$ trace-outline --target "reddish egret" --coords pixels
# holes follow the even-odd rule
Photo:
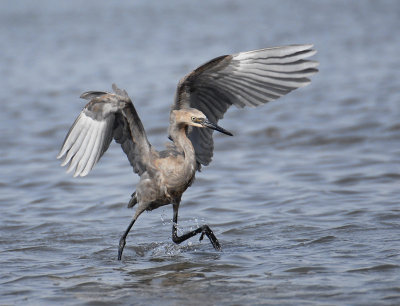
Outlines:
[[[65,156],[62,166],[69,164],[68,171],[74,171],[74,176],[86,176],[108,148],[112,139],[120,144],[134,170],[141,178],[129,202],[128,207],[137,206],[135,214],[119,242],[118,259],[121,259],[127,235],[140,214],[146,210],[150,211],[164,205],[173,204],[172,241],[178,244],[200,233],[200,241],[206,235],[216,250],[221,250],[220,243],[208,225],[204,225],[181,236],[177,234],[178,211],[182,194],[194,181],[196,172],[211,162],[213,154],[213,130],[232,136],[229,132],[216,124],[232,104],[238,107],[250,106],[255,107],[276,99],[297,88],[302,87],[310,83],[309,77],[317,72],[318,62],[305,59],[317,53],[310,45],[292,45],[281,47],[269,48],[222,56],[216,58],[199,67],[184,77],[178,84],[174,103],[170,111],[169,142],[164,151],[156,151],[148,140],[142,123],[127,92],[113,85],[114,93],[91,91],[83,93],[80,98],[89,100],[69,131],[62,146],[58,158]]]

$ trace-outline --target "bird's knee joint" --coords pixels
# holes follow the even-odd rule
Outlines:
[[[213,233],[212,232],[211,228],[207,225],[203,225],[202,228],[202,233],[211,233],[209,232]]]
[[[177,244],[180,244],[182,242],[180,238],[181,237],[179,237],[175,234],[173,234],[172,237],[172,241]]]

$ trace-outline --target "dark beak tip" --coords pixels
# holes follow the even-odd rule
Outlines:
[[[226,130],[222,128],[220,129],[222,130],[216,130],[219,131],[221,133],[222,133],[229,136],[234,136],[231,132]]]
[[[230,136],[234,136],[232,133],[226,130],[221,130],[223,131],[219,130],[216,130],[219,132],[226,135]]]
[[[214,123],[212,123],[207,120],[203,123],[203,126],[210,128],[224,134],[231,136],[233,136],[234,135],[230,132],[226,130]]]

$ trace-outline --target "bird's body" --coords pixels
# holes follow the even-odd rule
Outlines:
[[[165,150],[158,152],[153,150],[150,162],[150,169],[142,175],[136,189],[135,197],[138,203],[146,203],[143,209],[148,210],[152,210],[161,206],[173,203],[179,201],[184,191],[191,185],[194,180],[197,166],[194,149],[189,139],[186,137],[184,129],[172,131],[173,143],[169,144]]]
[[[69,163],[68,172],[75,170],[74,176],[86,176],[107,149],[112,139],[120,144],[135,172],[141,177],[127,207],[137,206],[132,220],[120,241],[118,258],[121,259],[126,238],[135,221],[144,210],[152,210],[164,205],[172,204],[174,210],[172,236],[174,242],[179,243],[201,232],[200,240],[206,234],[216,250],[220,248],[220,244],[209,227],[205,225],[182,236],[177,236],[177,217],[182,194],[194,181],[196,172],[204,165],[208,165],[211,161],[213,153],[212,129],[228,135],[233,135],[216,124],[230,106],[257,106],[276,99],[299,87],[309,84],[308,77],[317,72],[317,62],[303,59],[315,54],[310,45],[294,45],[290,46],[264,49],[218,57],[201,66],[186,76],[179,82],[174,103],[170,113],[169,137],[171,141],[162,152],[155,150],[148,140],[140,119],[127,93],[113,85],[114,93],[95,91],[83,93],[81,98],[90,100],[74,123],[66,137],[58,158],[66,155],[62,166]]]

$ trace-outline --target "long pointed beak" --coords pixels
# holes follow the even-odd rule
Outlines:
[[[205,120],[202,124],[204,126],[217,131],[230,136],[233,136],[233,134],[219,126],[218,125],[208,121],[209,120]]]

